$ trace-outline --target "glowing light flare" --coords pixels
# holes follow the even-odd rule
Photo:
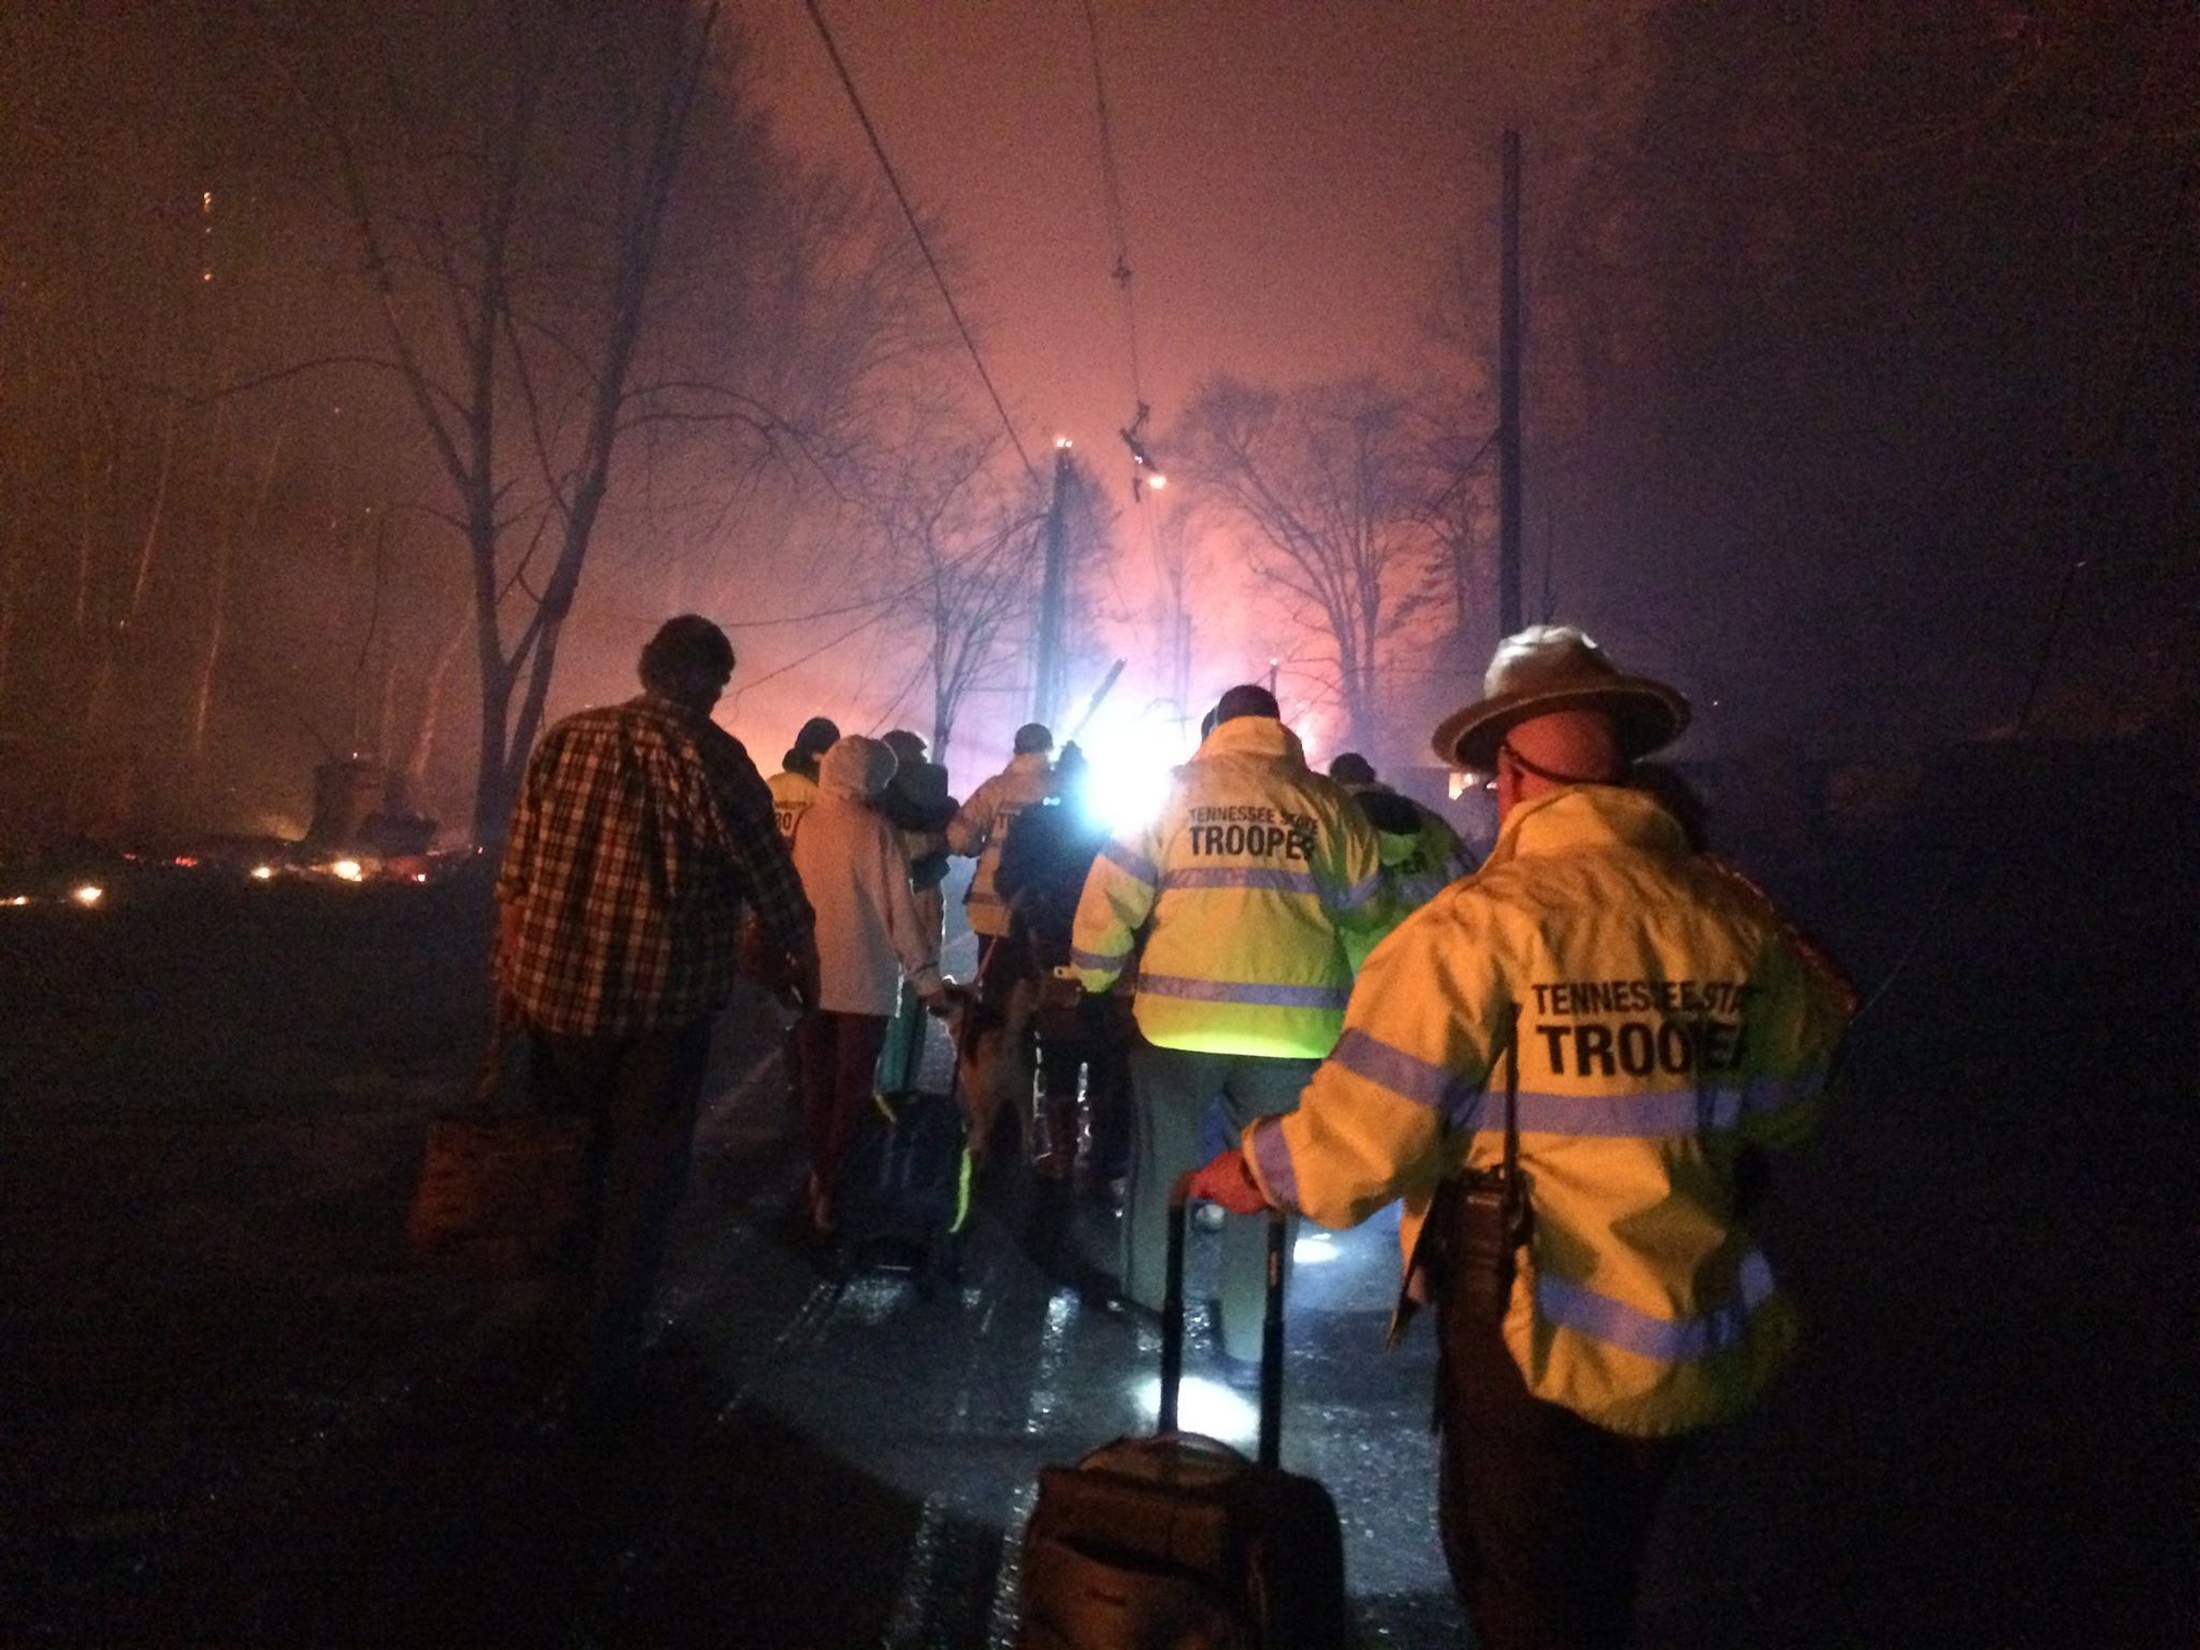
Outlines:
[[[1181,756],[1175,731],[1127,720],[1108,720],[1104,713],[1077,738],[1091,765],[1090,806],[1113,837],[1134,833],[1158,816]]]
[[[257,881],[270,881],[274,875],[273,867],[262,864],[253,867],[250,873],[251,878]]]
[[[33,903],[30,897],[25,895],[17,895],[0,902],[10,907],[27,907]]]
[[[1294,1265],[1317,1265],[1334,1262],[1344,1257],[1343,1253],[1336,1245],[1333,1234],[1325,1231],[1305,1232],[1295,1240],[1292,1251]]]
[[[1257,1403],[1221,1382],[1189,1374],[1179,1383],[1178,1430],[1204,1435],[1233,1445],[1250,1446],[1257,1443],[1259,1415]],[[1149,1418],[1158,1417],[1160,1388],[1159,1376],[1145,1376],[1134,1390],[1140,1413]]]
[[[72,892],[71,897],[75,903],[86,908],[96,907],[104,897],[105,891],[102,887],[92,884],[78,885]]]
[[[349,882],[359,882],[363,880],[365,873],[363,865],[355,859],[342,859],[332,863],[329,868],[332,874],[341,880]]]

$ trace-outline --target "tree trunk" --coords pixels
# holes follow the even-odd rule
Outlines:
[[[424,686],[422,709],[403,774],[407,806],[419,812],[425,792],[426,772],[437,740],[449,677],[468,631],[463,614],[451,627],[439,647]]]
[[[153,496],[149,507],[129,596],[121,614],[113,623],[96,623],[96,662],[81,721],[65,812],[73,828],[83,828],[88,773],[97,765],[99,742],[114,694],[121,646],[137,618],[151,578],[164,525],[177,429],[177,413],[172,404],[166,420]],[[118,820],[104,820],[108,824],[123,823]]]

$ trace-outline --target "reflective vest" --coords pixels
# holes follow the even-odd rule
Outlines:
[[[1105,991],[1122,970],[1142,929],[1147,930],[1135,988],[1133,1015],[1148,1041],[1170,1049],[1315,1059],[1330,1051],[1341,1027],[1353,975],[1339,929],[1377,928],[1385,918],[1376,834],[1340,786],[1308,769],[1298,739],[1275,718],[1239,717],[1217,726],[1178,775],[1153,823],[1110,842],[1088,876],[1074,922],[1071,959],[1088,991]]]
[[[1391,895],[1401,911],[1408,911],[1428,902],[1448,884],[1473,869],[1462,842],[1448,821],[1432,810],[1408,799],[1417,817],[1417,829],[1411,833],[1379,832],[1384,872]]]
[[[767,783],[772,794],[775,818],[782,837],[791,841],[802,815],[817,800],[820,786],[814,777],[789,770],[784,770],[771,776]]]
[[[1426,903],[1456,879],[1474,870],[1467,849],[1449,822],[1433,810],[1379,782],[1346,786],[1376,829],[1380,846],[1385,892],[1395,920]],[[1371,941],[1348,945],[1356,969],[1364,963]]]
[[[1688,850],[1678,824],[1645,795],[1616,787],[1577,785],[1516,806],[1486,865],[1407,919],[1371,955],[1355,990],[1342,1037],[1290,1116],[1254,1123],[1242,1141],[1249,1165],[1273,1200],[1332,1227],[1356,1224],[1403,1194],[1402,1242],[1409,1260],[1435,1185],[1449,1172],[1503,1161],[1505,1027],[1517,1007],[1519,1155],[1533,1216],[1502,1331],[1530,1391],[1614,1432],[1652,1437],[1706,1425],[1746,1408],[1791,1348],[1796,1322],[1765,1258],[1731,1213],[1733,1158],[1744,1144],[1782,1145],[1808,1129],[1854,995],[1744,880]]]
[[[976,934],[998,938],[1008,934],[1010,912],[994,886],[1002,846],[1017,815],[1050,795],[1054,782],[1048,755],[1042,751],[1016,754],[1005,769],[982,783],[947,826],[946,836],[950,850],[959,856],[979,858],[965,901],[970,926]]]

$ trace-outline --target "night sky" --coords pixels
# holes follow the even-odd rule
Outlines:
[[[1581,622],[1627,665],[1673,678],[1700,712],[1684,755],[1900,756],[1982,737],[2184,735],[2200,697],[2194,431],[2198,25],[2190,13],[2135,5],[1891,6],[1808,17],[1632,5],[951,3],[821,9],[1005,406],[1014,446],[913,247],[806,5],[728,6],[658,263],[622,441],[544,714],[628,691],[634,645],[666,610],[695,605],[733,625],[744,659],[725,718],[769,763],[805,714],[929,727],[925,642],[894,607],[866,490],[921,438],[993,440],[985,508],[1008,520],[1059,436],[1073,440],[1112,522],[1109,551],[1079,585],[1074,696],[1126,659],[1112,709],[1129,716],[1170,690],[1155,566],[1167,544],[1191,546],[1186,715],[1280,655],[1286,709],[1324,759],[1343,727],[1322,644],[1251,575],[1247,537],[1176,464],[1199,393],[1222,378],[1280,393],[1359,380],[1395,396],[1413,430],[1474,453],[1494,426],[1499,138],[1522,133],[1527,320],[1525,537],[1528,615]],[[449,161],[494,124],[514,41],[497,7],[208,4],[12,12],[6,22],[10,240],[0,707],[17,833],[293,820],[313,761],[352,748],[418,767],[430,812],[464,818],[479,734],[462,506],[391,360],[332,134],[347,133],[391,217],[402,314],[447,395],[463,364],[374,64],[398,52],[419,117],[454,133],[433,205],[462,224],[484,172]],[[606,244],[585,239],[618,150],[583,53],[555,75],[515,339],[590,337]],[[1420,761],[1427,725],[1474,689],[1494,635],[1494,488],[1487,456],[1445,494],[1474,501],[1472,612],[1434,602],[1381,643],[1382,764]],[[557,509],[529,485],[519,373],[502,364],[498,477],[509,641]],[[1019,620],[958,719],[958,767],[989,767],[1028,704]],[[829,238],[789,203],[822,174],[854,200],[821,302],[793,311],[768,273]],[[534,368],[557,441],[575,440],[584,374],[567,358]],[[1180,485],[1134,504],[1121,429],[1144,397],[1148,453]],[[743,94],[771,115],[766,145],[723,118],[735,39]],[[974,504],[946,538],[965,549],[985,533]],[[1130,267],[1136,349],[1113,268]]]
[[[1289,6],[1229,0],[1208,6],[1096,5],[1099,45],[1136,299],[1142,382],[1164,426],[1203,376],[1221,370],[1277,380],[1412,369],[1425,350],[1416,324],[1464,230],[1495,209],[1501,131],[1560,104],[1591,64],[1597,21],[1612,27],[1630,8],[1602,6],[1517,7],[1419,3]],[[913,8],[825,7],[836,40],[895,165],[915,195],[941,210],[970,266],[969,298],[988,317],[981,347],[1029,441],[1065,434],[1123,457],[1116,433],[1131,412],[1131,362],[1112,270],[1091,37],[1078,0],[1017,7],[956,0]],[[798,141],[869,167],[870,153],[806,11],[793,4],[758,17],[759,38],[781,83],[775,102]]]

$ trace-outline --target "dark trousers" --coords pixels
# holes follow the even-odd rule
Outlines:
[[[543,1110],[581,1115],[589,1124],[581,1224],[565,1295],[571,1335],[563,1379],[582,1399],[616,1398],[631,1388],[639,1363],[646,1321],[670,1225],[686,1186],[696,1121],[709,1055],[712,1019],[627,1037],[575,1037],[532,1034],[529,1088]]]
[[[1317,1060],[1217,1054],[1160,1048],[1140,1042],[1129,1058],[1133,1103],[1130,1185],[1122,1229],[1121,1290],[1138,1304],[1158,1310],[1163,1296],[1169,1197],[1176,1177],[1202,1164],[1200,1118],[1209,1101],[1219,1101],[1233,1141],[1256,1118],[1295,1110],[1302,1090],[1319,1064]],[[1266,1217],[1230,1215],[1223,1229],[1219,1297],[1224,1353],[1247,1362],[1259,1358],[1266,1277]]]
[[[800,1043],[805,1123],[813,1175],[828,1197],[833,1193],[859,1110],[872,1099],[874,1078],[888,1023],[888,1016],[818,1011],[805,1015],[795,1030]]]
[[[1643,1554],[1657,1500],[1689,1441],[1685,1438],[1638,1439],[1599,1429],[1563,1407],[1532,1397],[1495,1324],[1439,1304],[1440,1521],[1447,1564],[1481,1650],[1617,1650],[1627,1639]]]
[[[1072,1017],[1040,1021],[1039,1064],[1042,1094],[1050,1107],[1074,1109],[1083,1076],[1085,1119],[1091,1134],[1084,1173],[1101,1182],[1127,1174],[1131,1129],[1129,1051],[1136,1035],[1125,1007],[1114,996],[1084,996]]]

